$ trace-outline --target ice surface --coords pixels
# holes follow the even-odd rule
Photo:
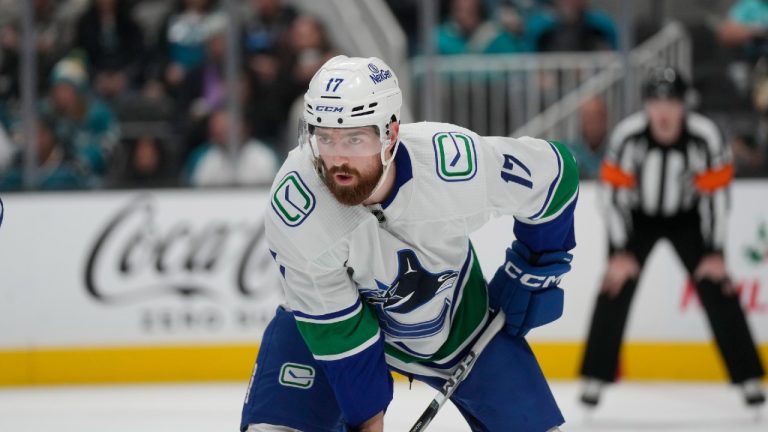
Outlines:
[[[134,385],[13,388],[0,388],[0,431],[25,432],[136,432],[206,432],[237,431],[242,401],[247,383],[207,384]],[[552,388],[567,420],[562,431],[597,431],[634,432],[663,431],[685,432],[768,431],[768,409],[752,410],[745,408],[737,388],[721,383],[623,383],[608,389],[603,397],[602,405],[588,416],[577,402],[579,386],[574,382],[552,382]],[[406,383],[397,382],[394,401],[385,419],[386,432],[407,431],[433,397],[435,391],[417,382],[410,391]],[[469,430],[456,409],[448,403],[427,429],[434,432],[464,432]]]

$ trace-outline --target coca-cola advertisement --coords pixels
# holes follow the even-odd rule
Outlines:
[[[173,341],[207,341],[211,342],[256,341],[281,300],[280,275],[266,245],[263,222],[265,194],[239,192],[201,193],[182,192],[49,195],[16,195],[6,199],[13,207],[14,217],[6,224],[0,252],[3,280],[2,293],[10,297],[11,302],[0,302],[0,321],[10,331],[0,331],[0,344],[67,345],[162,343]],[[13,315],[30,325],[7,322]]]

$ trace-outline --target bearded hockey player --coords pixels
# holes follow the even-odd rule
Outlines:
[[[241,431],[382,431],[386,409],[393,396],[392,370],[439,389],[498,309],[506,313],[505,328],[492,339],[451,399],[474,431],[519,431],[538,432],[554,430],[564,421],[546,381],[524,337],[530,329],[558,319],[563,309],[563,290],[557,286],[570,267],[570,250],[575,246],[573,220],[578,188],[578,174],[574,159],[561,144],[530,138],[484,137],[456,125],[441,123],[399,124],[402,96],[395,72],[380,59],[338,56],[325,63],[312,79],[306,94],[298,147],[291,152],[275,180],[266,219],[266,233],[271,251],[281,273],[286,299],[265,331],[242,415]],[[514,235],[502,266],[487,285],[468,235],[499,214],[515,216]]]

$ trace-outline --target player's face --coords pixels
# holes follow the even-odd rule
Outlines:
[[[674,144],[678,139],[682,131],[682,127],[685,110],[683,102],[678,99],[670,98],[658,98],[649,100],[645,104],[646,111],[649,117],[650,128],[654,139],[661,144]]]
[[[321,160],[325,168],[324,173],[324,181],[334,196],[340,203],[351,206],[360,204],[371,195],[383,172],[380,154],[381,142],[377,131],[372,127],[362,127],[360,128],[316,128],[314,136]]]

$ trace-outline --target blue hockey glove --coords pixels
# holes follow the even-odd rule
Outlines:
[[[506,262],[499,268],[488,286],[491,308],[504,310],[506,316],[506,331],[515,336],[524,336],[531,329],[554,321],[562,315],[563,305],[563,290],[557,287],[563,275],[570,270],[572,255],[566,252],[551,252],[536,256],[521,242],[516,240],[506,252]]]

